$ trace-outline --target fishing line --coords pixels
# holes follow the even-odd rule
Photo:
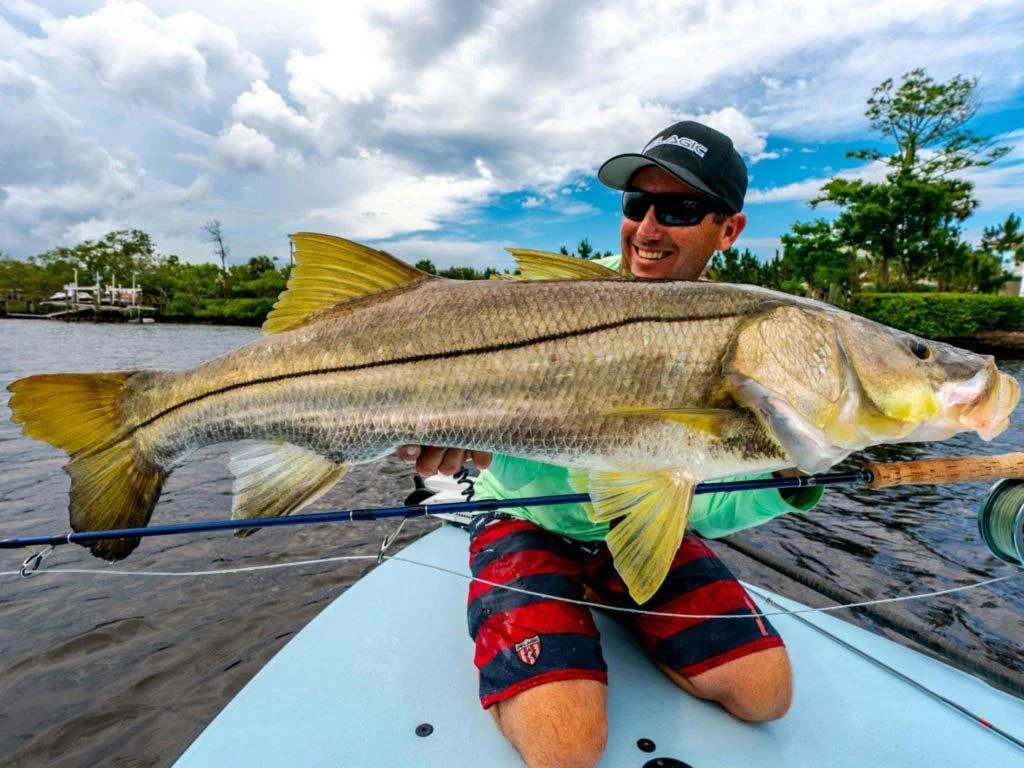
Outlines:
[[[1010,574],[971,584],[931,592],[814,608],[743,614],[690,614],[654,611],[612,605],[544,593],[494,582],[469,575],[443,566],[394,555],[350,555],[235,568],[194,571],[141,571],[53,568],[32,571],[30,576],[64,574],[104,576],[175,577],[199,577],[236,574],[357,560],[393,560],[449,574],[471,582],[478,582],[492,587],[549,600],[553,600],[605,611],[663,618],[694,619],[744,619],[770,617],[806,613],[822,613],[880,604],[922,599],[971,590],[1013,578],[1017,574]],[[0,572],[0,576],[24,576],[21,571]]]
[[[824,628],[798,615],[801,611],[796,610],[790,611],[759,588],[751,587],[752,592],[769,604],[780,608],[795,619],[833,641],[845,649],[850,651],[896,677],[909,685],[953,709],[973,722],[1000,736],[1020,749],[1024,749],[1024,741],[1005,731],[961,704],[931,689],[888,664]]]

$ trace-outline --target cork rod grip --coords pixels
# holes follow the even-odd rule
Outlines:
[[[891,463],[870,463],[863,466],[872,473],[873,480],[868,486],[875,489],[900,485],[953,483],[994,480],[1004,478],[1024,478],[1024,453],[1017,452],[990,456],[970,456]]]

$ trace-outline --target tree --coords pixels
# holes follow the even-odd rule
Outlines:
[[[203,226],[207,241],[214,245],[214,253],[220,259],[222,271],[227,272],[226,259],[230,250],[225,243],[221,225],[219,221],[215,219],[208,222]]]
[[[1007,147],[994,147],[988,138],[976,136],[964,126],[977,111],[976,81],[957,76],[946,83],[937,83],[920,68],[905,74],[898,89],[889,78],[873,90],[866,114],[872,127],[895,142],[895,151],[886,157],[877,149],[863,149],[846,153],[853,158],[885,161],[890,170],[883,183],[834,178],[823,186],[820,195],[811,201],[812,208],[827,201],[842,208],[834,228],[843,243],[864,252],[875,269],[879,288],[886,291],[893,283],[900,288],[912,288],[920,277],[952,278],[965,255],[960,242],[961,225],[978,206],[970,182],[950,176],[957,171],[988,165],[1006,153]]]
[[[958,75],[945,83],[937,83],[920,67],[904,74],[900,86],[896,89],[891,78],[876,86],[868,100],[866,114],[872,128],[896,142],[897,152],[885,158],[888,165],[901,173],[913,172],[926,177],[943,176],[953,172],[973,167],[987,166],[1007,153],[1010,147],[993,147],[990,138],[976,136],[964,126],[975,116],[979,104],[976,78],[968,79]],[[862,149],[847,153],[851,158],[881,160],[884,156],[876,149]]]
[[[573,253],[569,251],[563,243],[558,252],[563,255],[589,260],[609,257],[613,255],[610,251],[600,252],[595,250],[591,245],[588,238],[583,238]]]
[[[984,228],[980,250],[997,256],[1001,258],[1012,258],[1014,265],[1024,263],[1024,232],[1021,228],[1021,216],[1011,213],[1001,225]]]
[[[220,222],[216,219],[208,222],[203,226],[207,241],[214,245],[214,251],[216,256],[220,259],[221,265],[221,271],[223,275],[227,275],[227,271],[226,260],[230,249],[226,246]],[[221,295],[226,294],[228,289],[226,278],[222,277],[221,282]]]
[[[836,290],[846,295],[859,288],[859,271],[855,249],[843,243],[829,222],[821,218],[809,223],[798,222],[793,225],[790,232],[781,236],[784,248],[782,260],[786,263],[790,276],[805,283],[809,294],[818,298],[828,298],[833,301],[837,300]]]
[[[729,248],[725,250],[714,254],[709,268],[711,279],[722,282],[763,285],[763,271],[760,263],[748,248],[741,253],[737,248]]]
[[[415,265],[416,269],[435,275],[437,274],[437,269],[431,260],[427,259],[419,260]]]
[[[58,282],[54,290],[73,279],[74,271],[78,269],[80,282],[91,281],[97,274],[102,282],[111,283],[130,284],[132,273],[141,274],[154,268],[156,261],[156,250],[151,238],[145,231],[134,229],[111,231],[98,240],[86,240],[73,247],[61,246],[33,257],[28,260],[39,265]]]

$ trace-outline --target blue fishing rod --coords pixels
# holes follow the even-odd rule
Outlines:
[[[873,489],[912,484],[933,484],[1000,480],[989,493],[979,512],[979,525],[983,538],[996,556],[1015,565],[1024,565],[1024,452],[991,456],[972,456],[889,463],[870,463],[857,470],[801,476],[701,483],[694,490],[695,494],[750,491],[764,489],[798,489],[862,483]],[[140,538],[228,530],[249,530],[313,524],[425,517],[447,514],[496,512],[505,509],[590,502],[588,493],[577,493],[513,499],[473,499],[455,502],[344,510],[270,518],[213,521],[0,539],[0,549],[15,549],[36,546],[57,546],[73,543],[82,544],[116,538]]]

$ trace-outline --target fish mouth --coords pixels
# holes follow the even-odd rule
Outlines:
[[[1020,398],[1020,385],[1013,377],[995,370],[994,365],[991,370],[980,371],[975,377],[950,389],[947,395],[951,416],[955,416],[961,428],[974,431],[984,440],[990,441],[1004,431],[1009,425],[1011,416]]]

